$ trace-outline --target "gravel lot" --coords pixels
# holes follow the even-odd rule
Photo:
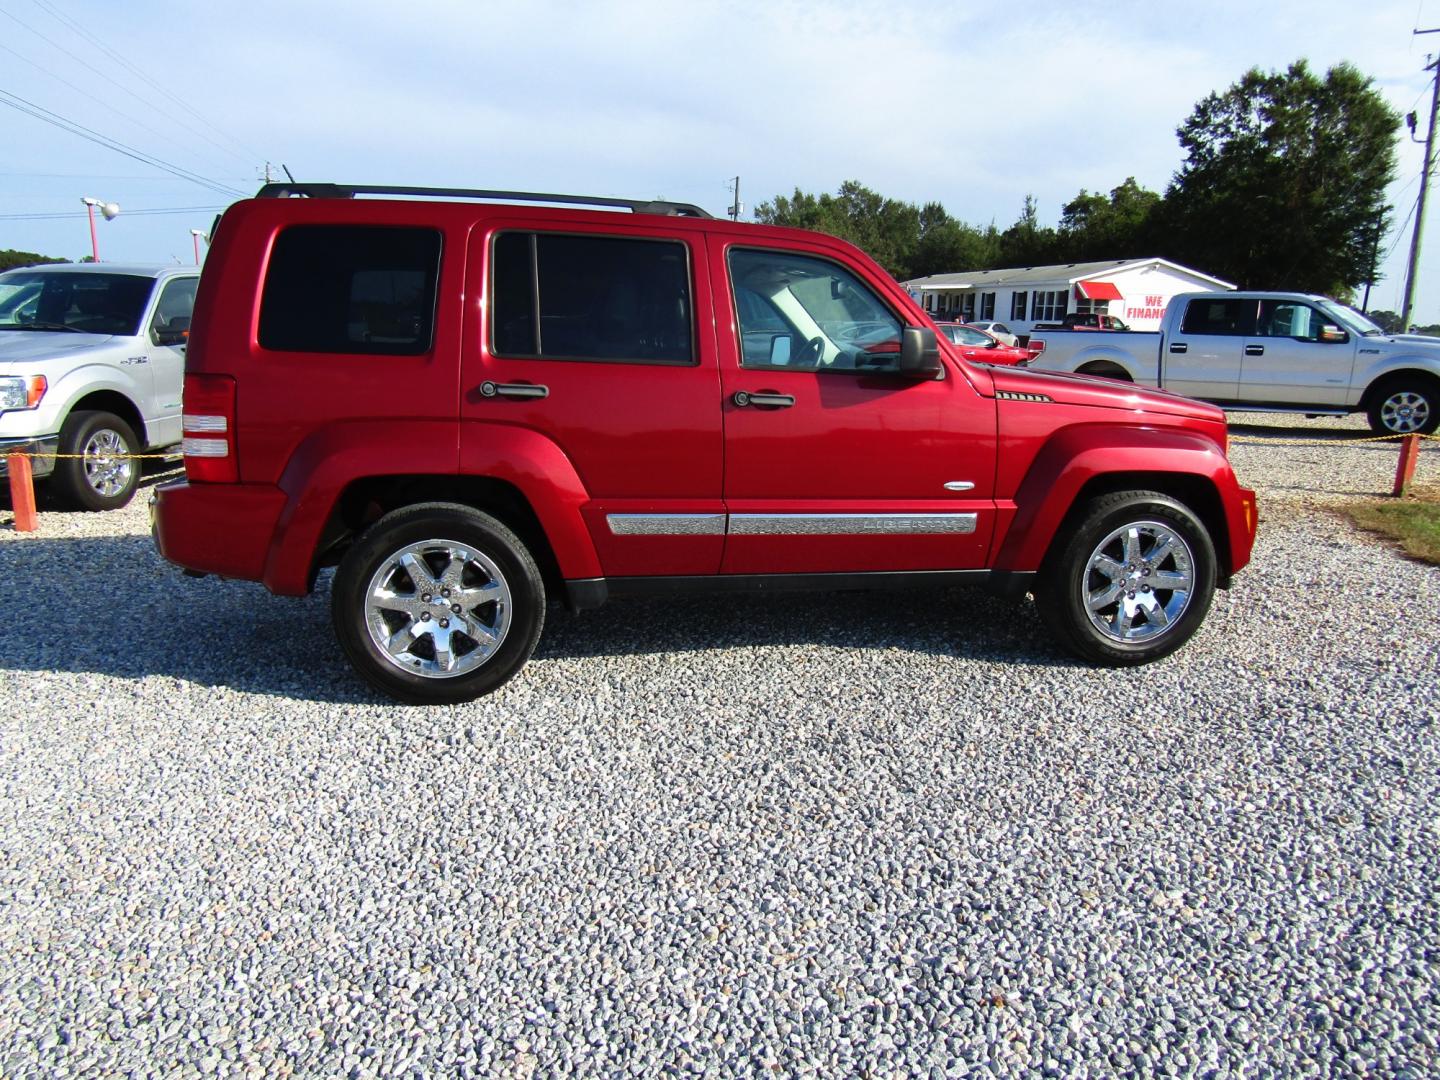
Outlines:
[[[873,1075],[1434,1075],[1440,1067],[1439,569],[1413,564],[1328,512],[1335,498],[1389,491],[1395,447],[1278,444],[1361,434],[1359,422],[1235,416],[1235,466],[1263,498],[1256,559],[1180,655],[1134,672],[1075,665],[1049,645],[1030,606],[968,592],[618,604],[576,619],[555,611],[536,659],[505,690],[465,708],[407,709],[372,697],[346,669],[328,625],[328,597],[276,599],[254,584],[186,580],[156,557],[148,537],[143,499],[108,516],[43,512],[39,535],[16,535],[0,512],[0,679],[0,1076],[108,1075]],[[1440,450],[1429,444],[1420,478],[1440,479]]]

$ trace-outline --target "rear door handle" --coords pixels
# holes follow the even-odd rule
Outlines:
[[[741,390],[735,392],[732,398],[733,403],[738,407],[757,406],[779,408],[792,407],[795,403],[795,396],[771,392],[749,392]]]
[[[504,397],[522,399],[543,399],[548,397],[550,391],[546,385],[537,384],[513,383],[515,384],[497,383],[486,379],[478,388],[481,396],[485,398]]]
[[[1171,343],[1168,350],[1172,353],[1188,353],[1188,345],[1185,343]]]
[[[1245,356],[1260,356],[1264,354],[1264,346],[1256,344],[1247,344],[1244,349]]]

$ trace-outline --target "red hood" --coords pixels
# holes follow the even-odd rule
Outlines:
[[[1225,423],[1224,413],[1218,407],[1161,390],[1138,387],[1133,384],[1103,377],[1046,371],[1025,368],[995,367],[990,372],[996,392],[1043,395],[1058,403],[1095,407],[1125,409],[1140,412],[1154,412]]]

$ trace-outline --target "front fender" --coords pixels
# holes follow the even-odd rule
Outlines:
[[[1152,486],[1168,477],[1195,478],[1208,484],[1215,492],[1225,520],[1226,543],[1216,543],[1228,574],[1233,574],[1248,562],[1253,541],[1254,510],[1253,495],[1240,488],[1231,466],[1219,444],[1204,435],[1183,429],[1100,424],[1068,427],[1053,434],[1035,458],[1017,490],[1013,517],[1001,540],[994,565],[997,570],[1036,571],[1082,489],[1093,480],[1115,474],[1153,474],[1148,484],[1141,480],[1139,486]]]
[[[3,436],[38,436],[56,434],[77,402],[92,393],[111,392],[126,398],[135,408],[137,414],[143,417],[146,411],[140,405],[148,399],[148,392],[138,379],[111,363],[89,362],[56,374],[46,370],[44,366],[37,365],[32,373],[46,375],[47,389],[38,407],[32,410],[11,410],[4,413],[0,431]],[[144,442],[148,442],[147,432],[140,430],[135,433]]]

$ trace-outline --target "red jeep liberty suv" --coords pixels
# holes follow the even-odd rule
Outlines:
[[[972,581],[1036,598],[1041,615],[1063,647],[1095,663],[1138,664],[1171,653],[1200,626],[1213,597],[1249,561],[1256,524],[1255,494],[1239,486],[1227,458],[1224,414],[1212,406],[1103,379],[976,364],[963,358],[891,276],[853,246],[824,234],[723,221],[685,204],[507,192],[277,183],[227,210],[217,228],[195,304],[184,388],[185,479],[158,488],[151,507],[159,552],[188,571],[261,581],[280,596],[309,593],[322,567],[339,566],[331,589],[336,635],[353,665],[377,689],[410,703],[459,702],[493,690],[517,671],[536,647],[550,596],[583,610],[612,597],[697,590],[887,588]]]

